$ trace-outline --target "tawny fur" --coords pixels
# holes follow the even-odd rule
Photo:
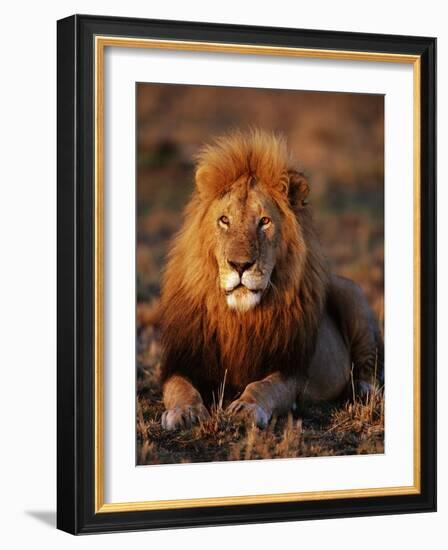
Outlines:
[[[291,405],[299,391],[298,380],[306,380],[313,357],[322,321],[326,317],[330,277],[314,228],[310,207],[305,204],[309,186],[304,176],[291,164],[285,141],[277,136],[258,131],[243,134],[239,132],[216,140],[199,153],[196,171],[196,188],[186,209],[182,228],[173,242],[163,279],[160,312],[162,343],[162,381],[165,386],[165,402],[168,409],[178,411],[181,421],[165,422],[168,428],[182,425],[182,409],[196,406],[181,397],[186,381],[209,404],[226,375],[227,396],[233,398],[242,392],[246,402],[268,401],[270,393],[277,396],[276,405],[267,415],[282,409],[282,396],[288,394],[287,407]],[[218,283],[217,242],[216,220],[210,214],[217,202],[237,185],[247,185],[247,196],[253,186],[272,202],[273,215],[279,217],[275,267],[259,304],[249,311],[241,312],[231,310]],[[269,381],[255,387],[263,378]],[[244,236],[236,235],[236,239],[244,240]],[[377,341],[376,334],[368,341]],[[278,391],[285,386],[285,394]]]
[[[216,145],[207,147],[199,156],[197,171],[198,189],[187,208],[183,227],[174,241],[162,285],[162,344],[164,355],[163,368],[164,380],[175,371],[183,372],[199,386],[209,390],[206,400],[222,381],[226,369],[228,384],[241,391],[248,383],[269,373],[274,365],[281,364],[283,370],[305,369],[313,350],[315,334],[325,299],[327,270],[313,227],[310,211],[299,203],[291,205],[290,198],[294,192],[293,185],[285,194],[285,186],[289,185],[286,147],[283,141],[270,135],[258,133],[247,135],[239,134],[218,140]],[[217,270],[212,227],[203,223],[204,216],[217,196],[224,193],[232,181],[245,173],[253,173],[274,199],[283,217],[278,257],[271,288],[267,291],[258,307],[241,315],[230,310],[216,282]],[[207,174],[206,183],[202,178],[205,170]]]

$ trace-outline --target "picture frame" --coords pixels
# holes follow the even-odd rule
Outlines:
[[[57,313],[58,317],[57,446],[57,527],[74,534],[150,529],[347,517],[436,511],[436,83],[436,42],[435,38],[247,26],[75,15],[57,22],[57,88],[58,269]],[[413,398],[411,415],[413,419],[413,483],[402,486],[310,491],[169,500],[153,500],[149,487],[146,500],[129,502],[105,502],[104,386],[104,279],[105,221],[108,189],[104,186],[105,94],[104,64],[106,48],[147,49],[226,55],[269,56],[273,59],[293,58],[365,63],[375,62],[412,67],[413,91],[413,274]]]

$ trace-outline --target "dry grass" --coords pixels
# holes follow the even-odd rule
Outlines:
[[[284,418],[274,418],[264,431],[227,416],[223,396],[224,381],[212,407],[210,420],[191,429],[171,432],[161,429],[160,418],[164,409],[158,379],[159,348],[153,327],[149,325],[139,327],[139,346],[137,380],[137,411],[136,420],[137,442],[137,464],[152,464],[177,463],[326,456],[384,453],[384,406],[382,389],[378,388],[362,400],[356,397],[341,403],[310,407],[290,414]]]

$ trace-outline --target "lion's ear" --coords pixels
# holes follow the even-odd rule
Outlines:
[[[310,188],[309,183],[307,179],[304,174],[295,170],[288,170],[288,198],[290,202],[292,207],[301,207],[307,204],[307,199],[309,192]]]
[[[201,199],[213,198],[219,195],[222,191],[223,183],[216,172],[211,171],[205,166],[199,166],[196,170],[195,174],[195,178],[196,188],[198,192]]]
[[[196,187],[198,191],[200,196],[203,197],[207,194],[207,190],[210,188],[209,184],[207,170],[203,166],[197,168],[195,174],[195,179]]]

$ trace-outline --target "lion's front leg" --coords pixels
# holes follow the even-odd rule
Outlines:
[[[162,416],[161,422],[164,429],[171,430],[182,428],[190,428],[195,424],[209,419],[209,414],[197,389],[185,378],[179,375],[174,375],[167,380],[163,387],[163,397],[166,410]]]
[[[298,386],[297,381],[290,377],[287,377],[278,372],[276,372],[261,380],[248,384],[241,396],[230,404],[227,410],[230,414],[245,417],[261,428],[266,427],[271,418],[275,415],[285,414],[290,411],[294,404],[296,399]]]

